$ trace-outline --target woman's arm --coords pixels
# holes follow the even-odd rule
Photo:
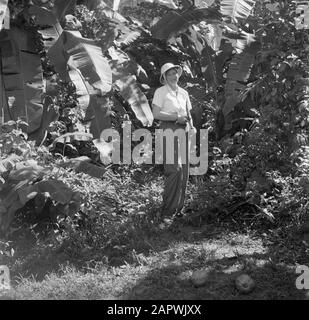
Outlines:
[[[162,109],[155,104],[152,104],[153,114],[154,118],[163,121],[177,121],[178,119],[178,115],[177,111],[171,112],[171,113],[160,110]]]
[[[187,114],[188,114],[189,122],[191,128],[194,128],[194,125],[191,113],[192,107],[190,99],[189,94],[187,94],[186,106]]]

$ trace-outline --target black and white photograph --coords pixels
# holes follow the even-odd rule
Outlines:
[[[0,300],[54,300],[100,300],[99,311],[103,318],[189,317],[203,319],[224,315],[262,313],[262,307],[244,308],[248,300],[309,300],[309,1],[269,0],[0,0]]]

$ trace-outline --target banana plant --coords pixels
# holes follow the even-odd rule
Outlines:
[[[1,55],[1,62],[2,86],[5,96],[3,101],[2,110],[4,121],[21,119],[26,122],[29,126],[26,131],[31,132],[37,129],[40,125],[43,111],[42,100],[44,91],[43,74],[41,63],[41,59],[35,44],[33,34],[17,27],[13,27],[9,30],[2,30],[0,39]]]
[[[80,194],[74,191],[63,182],[55,179],[49,179],[44,176],[50,172],[50,168],[39,167],[35,161],[26,161],[25,163],[21,162],[14,163],[14,169],[11,171],[7,180],[2,186],[0,193],[0,233],[6,234],[14,218],[17,211],[25,206],[28,201],[35,198],[37,195],[48,194],[50,199],[54,201],[61,210],[62,214],[70,215],[78,210],[80,205]]]
[[[225,86],[225,102],[222,107],[222,111],[225,118],[232,112],[234,107],[241,101],[241,93],[246,87],[246,83],[249,78],[251,71],[253,65],[255,60],[255,56],[259,49],[261,44],[258,42],[254,42],[249,45],[246,48],[241,54],[235,54],[229,66],[227,74],[227,78]],[[226,121],[225,126],[225,130],[231,129],[231,123]]]
[[[122,50],[111,47],[108,51],[110,58],[110,65],[112,69],[113,73],[113,85],[115,90],[118,91],[121,97],[130,104],[131,107],[136,116],[141,122],[145,126],[151,126],[153,122],[154,118],[149,105],[147,98],[138,85],[136,76],[138,72],[138,65],[124,52]]]
[[[23,16],[37,27],[42,37],[47,54],[55,68],[63,80],[70,81],[75,85],[80,107],[85,113],[85,118],[92,118],[91,131],[97,139],[102,129],[110,126],[107,94],[111,93],[112,83],[114,90],[118,91],[124,100],[128,102],[137,117],[143,125],[151,125],[153,120],[151,110],[147,100],[136,81],[137,67],[129,56],[125,57],[127,68],[116,61],[125,54],[119,47],[127,46],[139,37],[145,31],[140,27],[133,27],[128,24],[128,20],[99,0],[87,2],[94,9],[94,17],[100,18],[102,16],[115,22],[117,26],[117,32],[112,32],[112,41],[108,41],[108,46],[104,45],[104,39],[99,43],[85,38],[77,31],[63,30],[60,23],[68,12],[72,10],[77,1],[73,0],[64,1],[54,0],[54,6],[49,5],[51,1],[33,0],[33,4],[24,10]],[[42,123],[44,92],[44,82],[42,76],[42,70],[38,63],[38,52],[32,52],[27,49],[15,50],[23,43],[31,43],[24,40],[31,38],[31,32],[24,31],[25,36],[22,42],[7,39],[15,32],[10,30],[7,35],[3,30],[0,36],[1,43],[8,41],[14,43],[14,51],[8,44],[1,46],[1,64],[2,76],[0,84],[3,89],[2,98],[2,113],[5,120],[23,118],[29,123],[28,133],[41,132],[39,128]],[[181,13],[172,10],[156,24],[151,30],[154,37],[163,40],[168,40],[182,33],[192,25],[206,20],[213,32],[212,38],[201,40],[200,35],[196,32],[188,36],[186,40],[196,47],[196,51],[201,55],[207,43],[216,51],[220,49],[219,45],[222,35],[222,16],[231,17],[231,22],[236,23],[238,18],[244,18],[249,15],[252,10],[254,1],[244,0],[222,1],[220,11],[216,1],[206,1],[206,5],[201,4],[201,8],[190,8]],[[18,70],[13,70],[16,74],[15,79],[19,78],[18,89],[9,85],[10,71],[6,72],[8,63],[15,60],[19,57]],[[28,63],[28,70],[23,62],[28,53],[30,62],[36,61],[36,72],[31,71],[32,65]],[[235,46],[239,53],[245,49],[243,41],[235,39]],[[116,47],[116,52],[108,59],[106,55],[107,49]],[[221,74],[214,64],[210,69],[212,73]],[[0,5],[7,12],[7,1],[1,0]],[[206,60],[200,59],[208,64],[213,62],[208,52]],[[218,80],[214,80],[214,86],[218,86]]]
[[[194,3],[197,8],[190,9],[182,13],[172,11],[167,14],[153,26],[152,31],[153,36],[162,40],[169,41],[172,37],[176,37],[180,34],[185,35],[190,26],[195,25],[194,31],[191,27],[191,36],[186,36],[187,48],[195,47],[196,51],[200,57],[200,62],[205,81],[213,87],[216,97],[216,90],[219,86],[223,86],[225,90],[225,103],[220,104],[221,112],[226,119],[225,124],[227,131],[231,126],[228,116],[233,110],[236,104],[241,101],[241,91],[247,88],[245,84],[248,79],[254,61],[254,57],[259,47],[259,43],[255,41],[255,35],[241,30],[239,22],[248,18],[254,8],[256,1],[250,0],[235,0],[205,1],[201,0]],[[203,39],[207,41],[201,41],[201,34],[205,32],[205,27],[208,29]],[[226,79],[223,79],[224,69],[228,69]]]
[[[42,123],[43,109],[43,102],[46,90],[43,75],[40,52],[37,44],[38,40],[34,28],[29,26],[38,23],[38,26],[42,26],[42,32],[43,40],[47,50],[54,44],[62,32],[62,29],[58,20],[52,12],[57,6],[50,8],[47,1],[40,1],[38,0],[34,3],[43,5],[43,7],[33,5],[26,7],[19,13],[19,17],[28,23],[28,28],[23,28],[19,23],[15,24],[10,28],[6,25],[7,30],[0,29],[0,75],[1,99],[0,103],[2,123],[11,120],[15,120],[22,119],[29,126],[22,128],[29,134],[42,131],[40,127]],[[1,21],[0,25],[2,28],[2,11],[9,12],[9,1],[0,0],[0,17]],[[45,9],[44,5],[48,6]]]
[[[103,45],[101,49],[94,40],[84,38],[78,31],[63,30],[60,23],[68,11],[69,13],[77,2],[72,0],[64,1],[54,1],[54,5],[50,6],[51,1],[34,0],[32,5],[26,7],[20,14],[27,23],[36,27],[41,35],[45,50],[56,70],[64,81],[71,81],[75,85],[80,108],[84,111],[86,119],[93,118],[90,129],[94,137],[98,138],[102,130],[111,126],[111,122],[109,114],[107,94],[111,92],[113,77],[117,83],[117,87],[125,100],[128,101],[137,117],[145,125],[151,125],[153,119],[150,107],[147,100],[134,79],[135,75],[124,71],[124,77],[114,76],[109,65],[110,63],[102,53],[109,48]],[[21,118],[30,125],[26,131],[40,143],[45,130],[46,120],[42,129],[43,103],[46,89],[38,50],[36,47],[34,30],[29,31],[14,26],[11,30],[1,32],[0,36],[1,48],[1,98],[1,105],[3,121]],[[95,13],[118,21],[118,26],[122,36],[117,38],[116,45],[127,45],[140,36],[141,31],[132,29],[126,24],[127,20],[119,14],[108,7],[101,1],[96,1],[97,8]],[[1,12],[8,10],[8,1],[1,0]],[[118,68],[116,72],[121,75],[122,69]]]
[[[111,126],[111,122],[107,114],[107,104],[108,100],[103,98],[108,93],[111,91],[112,79],[112,72],[107,59],[103,55],[101,48],[97,46],[93,40],[82,37],[79,31],[63,31],[56,44],[49,50],[48,55],[56,70],[64,80],[70,79],[75,85],[80,107],[84,111],[85,115],[88,119],[92,117],[93,119],[91,123],[90,129],[95,138],[99,137],[102,130]]]
[[[172,37],[183,32],[190,26],[205,20],[209,23],[217,23],[221,22],[221,13],[215,8],[193,8],[181,13],[174,11],[170,11],[165,15],[151,28],[152,36],[158,39],[163,40],[168,40]]]

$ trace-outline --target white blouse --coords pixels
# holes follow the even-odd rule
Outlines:
[[[177,94],[167,84],[156,89],[153,99],[152,103],[158,106],[163,112],[171,113],[175,111],[180,115],[187,115],[186,105],[187,105],[189,112],[192,108],[188,92],[184,89],[178,86]]]

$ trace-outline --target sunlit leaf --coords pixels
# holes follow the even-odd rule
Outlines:
[[[75,86],[81,108],[85,114],[86,119],[93,117],[90,127],[91,132],[95,137],[99,137],[102,130],[111,126],[111,124],[108,113],[108,105],[105,98],[100,98],[111,90],[112,78],[112,72],[107,59],[103,56],[102,49],[96,45],[94,41],[89,39],[83,38],[78,31],[64,31],[59,39],[52,49],[48,53],[53,64],[64,80],[71,79]]]
[[[221,11],[222,15],[231,18],[232,21],[237,21],[238,18],[243,18],[243,19],[247,18],[250,14],[251,13],[256,1],[254,0],[222,0],[220,6],[221,4]]]
[[[137,83],[135,72],[138,72],[138,66],[130,59],[128,55],[119,49],[110,48],[108,51],[111,57],[110,64],[113,74],[113,83],[114,87],[120,94],[125,101],[127,101],[134,112],[138,120],[145,126],[151,126],[154,119],[150,106],[146,97],[139,87]]]
[[[3,23],[7,14],[8,4],[8,0],[0,0],[0,31],[1,31],[3,27]]]

